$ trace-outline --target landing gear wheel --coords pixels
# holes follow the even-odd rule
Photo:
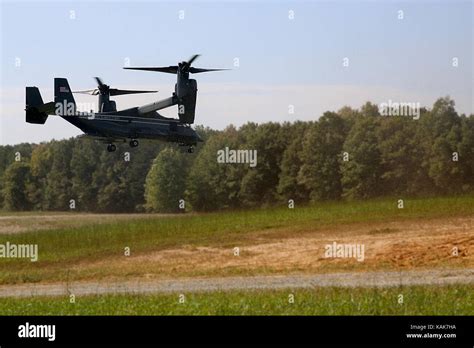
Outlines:
[[[189,147],[187,151],[189,152],[187,153],[194,153],[194,148],[193,147]]]
[[[139,143],[138,140],[134,139],[132,139],[129,144],[131,146],[129,147],[135,148],[133,147],[138,147]]]
[[[109,144],[107,147],[107,151],[109,152],[113,152],[116,151],[116,145],[112,144]]]

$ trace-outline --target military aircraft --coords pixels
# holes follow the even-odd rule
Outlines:
[[[109,97],[121,95],[140,93],[152,93],[157,91],[129,90],[114,89],[103,83],[101,78],[95,77],[99,87],[91,90],[72,92],[66,78],[54,78],[54,102],[44,103],[38,87],[26,87],[26,122],[36,124],[44,124],[49,115],[57,115],[82,130],[87,136],[108,143],[107,149],[110,153],[116,150],[115,142],[125,142],[129,140],[130,147],[137,147],[140,139],[156,139],[169,142],[175,142],[182,146],[188,146],[188,152],[192,153],[198,142],[203,141],[191,127],[194,122],[197,93],[197,81],[189,78],[189,74],[224,70],[228,69],[211,69],[195,68],[190,65],[200,56],[195,54],[187,61],[180,62],[177,66],[159,67],[127,67],[123,69],[150,71],[170,73],[177,75],[177,81],[174,92],[171,97],[148,104],[117,111],[115,102]],[[77,110],[73,93],[85,93],[99,96],[98,112],[81,112]],[[156,111],[178,104],[178,119],[168,118],[161,115]]]

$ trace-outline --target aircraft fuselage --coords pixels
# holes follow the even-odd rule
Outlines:
[[[65,120],[82,130],[88,136],[101,138],[109,142],[120,140],[133,139],[156,139],[167,142],[177,142],[183,145],[194,146],[202,139],[199,136],[189,125],[179,122],[179,120],[164,118],[155,113],[154,114],[159,116],[147,117],[141,117],[138,115],[134,115],[133,109],[116,112],[96,113],[88,115],[60,116]]]

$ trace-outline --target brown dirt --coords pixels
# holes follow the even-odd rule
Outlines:
[[[163,250],[142,254],[133,254],[128,257],[81,263],[74,267],[74,271],[80,273],[84,272],[111,278],[123,276],[153,278],[192,276],[214,276],[303,273],[323,273],[343,271],[362,271],[428,269],[437,268],[474,268],[474,217],[398,221],[379,223],[352,224],[315,231],[308,230],[301,232],[296,236],[291,231],[279,230],[257,238],[240,246],[240,255],[235,257],[233,247],[183,246],[179,248]],[[365,248],[365,259],[361,263],[354,258],[326,258],[324,254],[326,245],[334,242],[348,244],[363,244]],[[458,247],[458,256],[453,255],[453,247]]]

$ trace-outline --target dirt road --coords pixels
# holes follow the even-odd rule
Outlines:
[[[0,286],[0,297],[60,296],[71,294],[77,296],[99,294],[133,294],[156,293],[178,293],[241,290],[270,289],[286,289],[325,287],[390,287],[414,285],[472,284],[474,289],[474,269],[456,270],[437,270],[394,272],[370,272],[305,275],[266,276],[244,277],[192,278],[185,279],[122,281],[124,282],[78,282],[67,284],[63,283],[47,284],[29,284]]]

